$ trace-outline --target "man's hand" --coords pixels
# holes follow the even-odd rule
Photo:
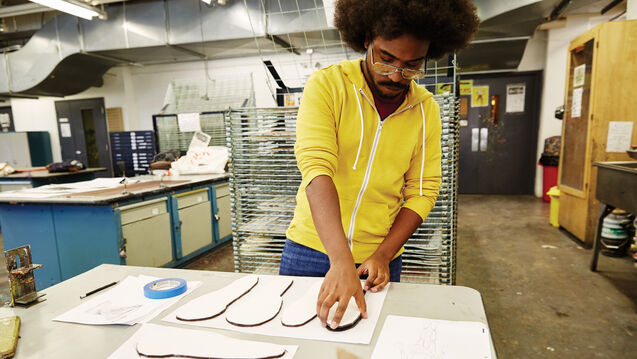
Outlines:
[[[346,262],[341,264],[334,264],[327,273],[322,284],[317,303],[317,314],[322,326],[326,327],[329,312],[334,303],[338,302],[338,306],[332,321],[329,325],[333,329],[337,329],[348,305],[350,298],[354,297],[359,310],[363,318],[367,318],[366,305],[359,277],[353,262],[349,263]]]
[[[371,290],[371,292],[379,292],[386,286],[390,279],[389,264],[390,261],[382,257],[376,253],[373,254],[359,266],[357,271],[359,276],[364,275],[368,275],[367,279],[364,285],[364,290],[366,291]]]

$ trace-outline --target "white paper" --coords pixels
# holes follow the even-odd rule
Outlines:
[[[632,137],[633,127],[633,122],[629,121],[610,121],[609,124],[607,142],[606,148],[606,152],[624,152],[630,150]]]
[[[68,123],[60,123],[60,132],[61,136],[66,138],[71,137],[72,137],[70,124]]]
[[[201,285],[201,281],[187,281],[188,288],[185,293],[175,297],[163,299],[150,299],[145,297],[142,291],[145,284],[161,278],[140,275],[138,276],[129,276],[121,280],[119,284],[106,292],[84,301],[80,305],[53,319],[55,321],[100,325],[117,324],[130,325],[147,322],[164,310],[178,301]]]
[[[180,132],[186,132],[201,131],[200,118],[199,113],[182,113],[177,115],[178,121],[178,125]]]
[[[140,357],[136,350],[136,345],[140,339],[147,336],[166,337],[166,336],[174,338],[174,340],[179,340],[180,337],[187,337],[195,332],[202,332],[198,330],[187,329],[157,325],[155,324],[144,324],[132,337],[125,342],[114,352],[107,359],[139,359]],[[292,359],[299,347],[295,345],[281,345],[288,351],[281,359]],[[225,339],[229,337],[207,331],[206,334],[212,339]],[[251,341],[242,341],[248,343]],[[201,333],[197,333],[198,335],[202,335]]]
[[[371,359],[384,359],[389,358],[412,359],[430,358],[443,359],[491,359],[490,336],[487,326],[479,322],[471,322],[436,320],[424,318],[405,317],[389,315],[386,319],[372,355]]]
[[[468,120],[460,120],[459,123],[460,127],[467,127],[468,125]]]
[[[509,113],[524,112],[525,102],[525,86],[524,82],[519,84],[508,84],[507,87],[506,108],[506,112]]]
[[[166,322],[230,330],[239,332],[272,336],[277,336],[313,340],[318,340],[359,344],[370,344],[390,284],[388,284],[381,292],[375,293],[368,292],[365,297],[367,308],[368,319],[363,319],[353,328],[339,332],[334,332],[322,327],[319,320],[315,318],[305,325],[300,327],[286,327],[281,324],[280,313],[271,321],[262,325],[254,327],[237,327],[227,322],[224,314],[208,320],[187,322],[176,319],[175,310],[163,319]],[[283,296],[283,311],[287,305],[291,305],[295,300],[303,295],[308,288],[317,281],[322,281],[324,278],[294,277],[294,282],[290,288]],[[270,276],[261,275],[258,286],[272,281],[283,280],[285,276]]]
[[[586,64],[581,65],[574,68],[573,81],[573,86],[574,88],[583,86],[585,82],[585,78]]]
[[[193,137],[189,146],[189,150],[199,148],[206,148],[211,140],[211,136],[202,132],[198,131],[196,131],[193,135]]]
[[[579,87],[581,88],[575,88],[573,91],[572,95],[572,99],[571,118],[579,118],[581,115],[582,102],[583,88]]]

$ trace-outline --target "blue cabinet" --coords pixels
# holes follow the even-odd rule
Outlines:
[[[212,248],[231,239],[231,234],[220,239],[218,220],[221,216],[229,217],[231,213],[218,214],[216,187],[227,188],[227,180],[194,184],[146,196],[127,198],[109,203],[46,203],[44,198],[37,203],[19,203],[8,201],[0,202],[0,226],[5,249],[15,248],[24,245],[31,245],[33,263],[44,264],[35,273],[37,289],[43,289],[105,263],[112,264],[175,267]]]

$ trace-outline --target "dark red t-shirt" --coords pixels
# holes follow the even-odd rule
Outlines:
[[[374,86],[368,83],[372,93],[377,110],[382,120],[386,118],[399,108],[403,102],[406,96],[408,90],[406,90],[401,94],[393,98],[386,98],[379,96],[375,90]]]

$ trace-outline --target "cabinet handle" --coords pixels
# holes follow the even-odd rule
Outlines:
[[[216,221],[219,221],[221,217],[217,214],[215,214],[214,217]]]

